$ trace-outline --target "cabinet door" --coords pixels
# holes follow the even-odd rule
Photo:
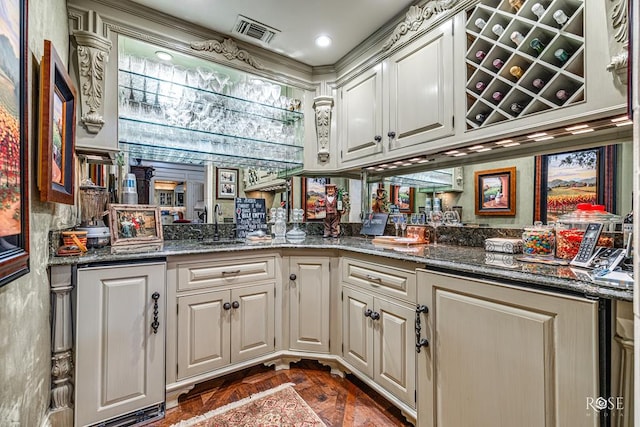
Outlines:
[[[443,274],[419,273],[419,302],[429,307],[428,315],[421,315],[424,336],[431,344],[418,355],[418,418],[420,426],[447,426],[480,425],[503,426],[527,425],[534,426],[598,426],[599,415],[587,408],[587,398],[598,396],[597,305],[594,301],[527,290]]]
[[[329,259],[312,257],[290,257],[290,273],[296,276],[295,280],[289,280],[290,328],[290,349],[319,352],[329,352],[330,282]]]
[[[385,82],[389,87],[383,92],[389,96],[389,120],[388,131],[395,132],[395,138],[389,139],[389,150],[396,150],[453,134],[453,66],[452,19],[431,32],[401,50],[388,59],[388,73],[385,78]]]
[[[165,388],[164,379],[165,283],[165,263],[120,267],[114,266],[78,269],[76,293],[77,301],[75,348],[75,425],[92,424],[144,408],[163,401]],[[155,292],[159,293],[157,316],[159,324],[155,334],[152,325],[154,321],[154,301],[151,297]]]
[[[224,310],[224,303],[231,303],[229,290],[224,290],[188,296],[178,297],[178,355],[178,379],[181,379],[217,369],[227,365],[231,362],[230,343],[230,310]]]
[[[231,290],[232,304],[238,307],[231,309],[231,361],[235,363],[248,360],[275,351],[275,283],[266,284]]]
[[[341,128],[340,136],[342,155],[342,161],[346,162],[380,153],[383,147],[374,137],[382,135],[383,108],[382,103],[382,68],[380,64],[346,84],[341,90]]]
[[[343,358],[355,368],[372,378],[374,374],[374,364],[373,360],[374,354],[374,338],[372,320],[370,316],[364,316],[367,309],[374,311],[374,304],[373,297],[364,293],[348,288],[343,288]]]
[[[374,381],[409,405],[415,408],[415,331],[414,327],[415,315],[415,309],[406,305],[402,305],[380,298],[376,298],[374,311],[380,315],[379,319],[374,322]]]

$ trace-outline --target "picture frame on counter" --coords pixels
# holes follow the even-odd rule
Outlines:
[[[0,174],[3,186],[0,190],[0,288],[29,272],[29,157],[27,83],[28,85],[28,60],[29,56],[27,30],[27,0],[9,0],[5,14],[0,15],[0,36],[16,42],[12,50],[5,52],[3,60],[7,68],[15,71],[15,74],[7,75],[2,84],[4,95],[0,97],[0,130],[3,136],[0,140]]]
[[[506,168],[478,171],[474,172],[475,194],[475,215],[483,216],[515,216],[516,212],[516,167],[508,167]]]
[[[304,202],[304,217],[305,221],[323,220],[326,216],[326,193],[325,186],[330,183],[329,178],[323,177],[301,177],[302,186],[302,199]]]
[[[391,204],[395,205],[401,213],[409,213],[413,212],[414,207],[415,191],[414,187],[407,186],[403,186],[391,185]]]
[[[232,168],[217,168],[216,178],[216,199],[233,199],[238,197],[238,169]]]
[[[534,221],[540,221],[544,223],[555,222],[560,216],[574,211],[579,203],[602,204],[608,212],[615,212],[616,165],[617,145],[586,149],[547,155],[536,156],[535,161],[534,188]]]
[[[74,173],[76,92],[70,77],[51,41],[45,39],[43,59],[41,63],[40,86],[39,158],[38,186],[40,191],[40,200],[44,202],[53,202],[74,205]]]
[[[161,212],[159,207],[154,205],[109,204],[109,214],[111,241],[112,246],[155,244],[163,242],[163,233],[161,219]]]

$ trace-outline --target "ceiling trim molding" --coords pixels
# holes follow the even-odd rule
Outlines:
[[[431,0],[422,7],[414,5],[410,7],[406,14],[404,21],[397,25],[392,34],[382,46],[382,50],[385,51],[389,49],[405,35],[410,31],[417,32],[422,25],[422,24],[434,16],[452,8],[461,0]]]
[[[195,50],[213,52],[223,56],[230,61],[237,60],[242,61],[259,70],[264,69],[264,65],[256,59],[246,50],[239,48],[234,40],[230,38],[226,38],[222,43],[216,40],[194,41],[190,43],[190,47]]]

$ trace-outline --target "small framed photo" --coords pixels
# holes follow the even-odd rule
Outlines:
[[[163,237],[160,208],[158,206],[146,205],[109,204],[111,240],[111,246],[137,244],[162,243]]]
[[[515,216],[516,212],[516,167],[496,169],[475,172],[475,215],[500,216]]]
[[[54,202],[74,205],[74,155],[76,94],[72,81],[52,44],[49,40],[45,40],[44,53],[41,69],[40,105],[39,165],[38,184],[40,191],[40,200],[44,202]]]
[[[393,185],[391,188],[391,203],[395,205],[399,210],[399,212],[405,213],[409,213],[413,212],[414,206],[415,187]]]
[[[228,168],[217,168],[216,198],[221,199],[233,199],[238,196],[237,192],[238,186],[238,169]]]
[[[324,219],[326,216],[326,193],[325,186],[330,183],[329,178],[323,177],[302,177],[302,198],[304,205],[304,217],[306,221],[311,221]]]

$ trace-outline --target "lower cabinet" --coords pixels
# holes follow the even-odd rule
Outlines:
[[[414,327],[415,310],[413,306],[384,296],[374,296],[373,294],[348,287],[343,287],[342,295],[343,347],[343,357],[345,361],[374,380],[377,384],[411,407],[415,409],[415,362]]]
[[[149,263],[124,266],[108,266],[79,268],[77,274],[75,332],[75,426],[81,426],[98,423],[162,404],[165,394],[164,366],[165,362],[165,263]]]
[[[599,425],[599,413],[588,408],[588,399],[599,397],[598,379],[597,302],[582,298],[559,295],[445,274],[418,271],[418,303],[425,305],[428,311],[420,314],[421,338],[429,342],[418,355],[418,426],[594,426]]]
[[[219,290],[192,295],[177,297],[178,312],[177,359],[178,379],[184,378],[215,370],[231,364],[246,361],[273,352],[275,348],[274,316],[275,310],[274,296],[275,290],[275,282],[266,284]]]
[[[330,323],[330,273],[329,268],[330,262],[328,257],[297,257],[291,256],[289,260],[289,276],[288,281],[289,303],[289,348],[293,350],[308,351],[323,353],[329,353]]]

